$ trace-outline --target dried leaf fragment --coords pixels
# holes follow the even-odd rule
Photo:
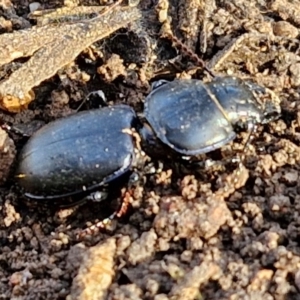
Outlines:
[[[0,107],[11,112],[18,112],[27,106],[34,98],[33,87],[37,86],[43,81],[55,75],[57,71],[74,60],[83,50],[95,42],[107,36],[122,27],[123,27],[141,17],[138,9],[134,7],[121,7],[119,6],[98,17],[86,22],[60,24],[56,26],[52,24],[41,27],[33,27],[32,29],[10,34],[5,34],[0,36],[0,65],[7,63],[19,57],[28,56],[33,56],[8,78],[0,83]]]

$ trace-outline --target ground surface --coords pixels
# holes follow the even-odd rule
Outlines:
[[[28,86],[28,93],[33,87],[35,98],[28,108],[16,114],[0,111],[0,120],[12,125],[31,124],[36,120],[47,122],[74,112],[88,92],[102,89],[110,103],[127,103],[141,113],[143,106],[143,100],[149,91],[151,81],[162,78],[189,77],[207,79],[207,75],[186,52],[172,46],[170,40],[159,36],[159,30],[171,28],[175,36],[204,59],[210,68],[217,74],[229,74],[252,79],[276,93],[281,99],[282,114],[279,119],[265,126],[261,126],[246,154],[245,165],[238,176],[234,167],[230,166],[206,174],[166,159],[153,159],[154,166],[162,162],[162,169],[155,174],[145,176],[143,184],[135,190],[131,200],[131,208],[126,217],[111,225],[111,230],[88,236],[82,241],[76,241],[76,234],[82,229],[107,215],[109,205],[86,204],[79,208],[61,209],[25,203],[24,196],[15,182],[11,163],[26,140],[14,135],[10,140],[4,132],[0,132],[1,161],[0,178],[3,183],[0,188],[1,219],[0,224],[0,299],[185,299],[300,299],[300,195],[299,167],[300,153],[299,143],[300,121],[300,58],[299,53],[300,1],[274,0],[202,0],[178,0],[160,1],[142,0],[138,7],[143,15],[140,21],[123,24],[128,29],[121,29],[108,37],[105,31],[99,41],[84,51],[66,67],[54,70],[53,58],[46,56],[47,66],[54,75],[36,74],[45,81]],[[34,22],[27,19],[30,1],[18,1],[0,0],[0,34],[31,28]],[[26,59],[19,55],[17,60],[3,64],[0,70],[1,80],[6,79],[23,65],[22,74],[30,74],[30,67],[26,67]],[[75,5],[99,5],[99,1],[53,1],[40,1],[42,10]],[[237,152],[247,135],[242,132],[238,139],[221,153]],[[54,18],[54,26],[63,27],[64,20]],[[87,102],[81,109],[96,107],[99,103]],[[60,31],[59,41],[64,41],[65,32]],[[76,20],[68,19],[67,24],[76,24]],[[36,39],[43,38],[43,28]],[[44,72],[35,66],[34,72]],[[46,51],[51,43],[47,40]],[[18,86],[16,79],[12,85]]]

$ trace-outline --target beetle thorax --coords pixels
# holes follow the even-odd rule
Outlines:
[[[236,99],[232,98],[223,105],[224,111],[226,115],[226,117],[230,122],[233,125],[238,125],[244,127],[245,125],[247,128],[249,123],[261,123],[264,117],[264,113],[262,108],[254,101],[250,100],[246,100]]]

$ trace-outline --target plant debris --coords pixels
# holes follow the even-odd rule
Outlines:
[[[106,37],[118,29],[126,26],[140,17],[139,9],[132,7],[123,7],[117,6],[90,20],[72,23],[65,23],[57,25],[47,24],[41,27],[35,26],[28,30],[5,34],[0,35],[0,66],[8,63],[17,58],[31,56],[29,60],[26,62],[8,78],[0,82],[0,107],[11,112],[18,112],[27,107],[30,102],[34,99],[35,95],[32,89],[43,81],[51,77],[56,74],[58,70],[72,62],[82,51],[97,41]]]

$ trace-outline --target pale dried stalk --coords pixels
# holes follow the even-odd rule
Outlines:
[[[79,22],[85,20],[91,19],[91,15],[95,15],[102,14],[104,9],[103,6],[79,6],[77,7],[64,7],[57,9],[51,9],[39,11],[35,11],[27,16],[27,17],[36,21],[38,26],[44,26],[51,23],[55,23],[55,24],[67,22]]]

